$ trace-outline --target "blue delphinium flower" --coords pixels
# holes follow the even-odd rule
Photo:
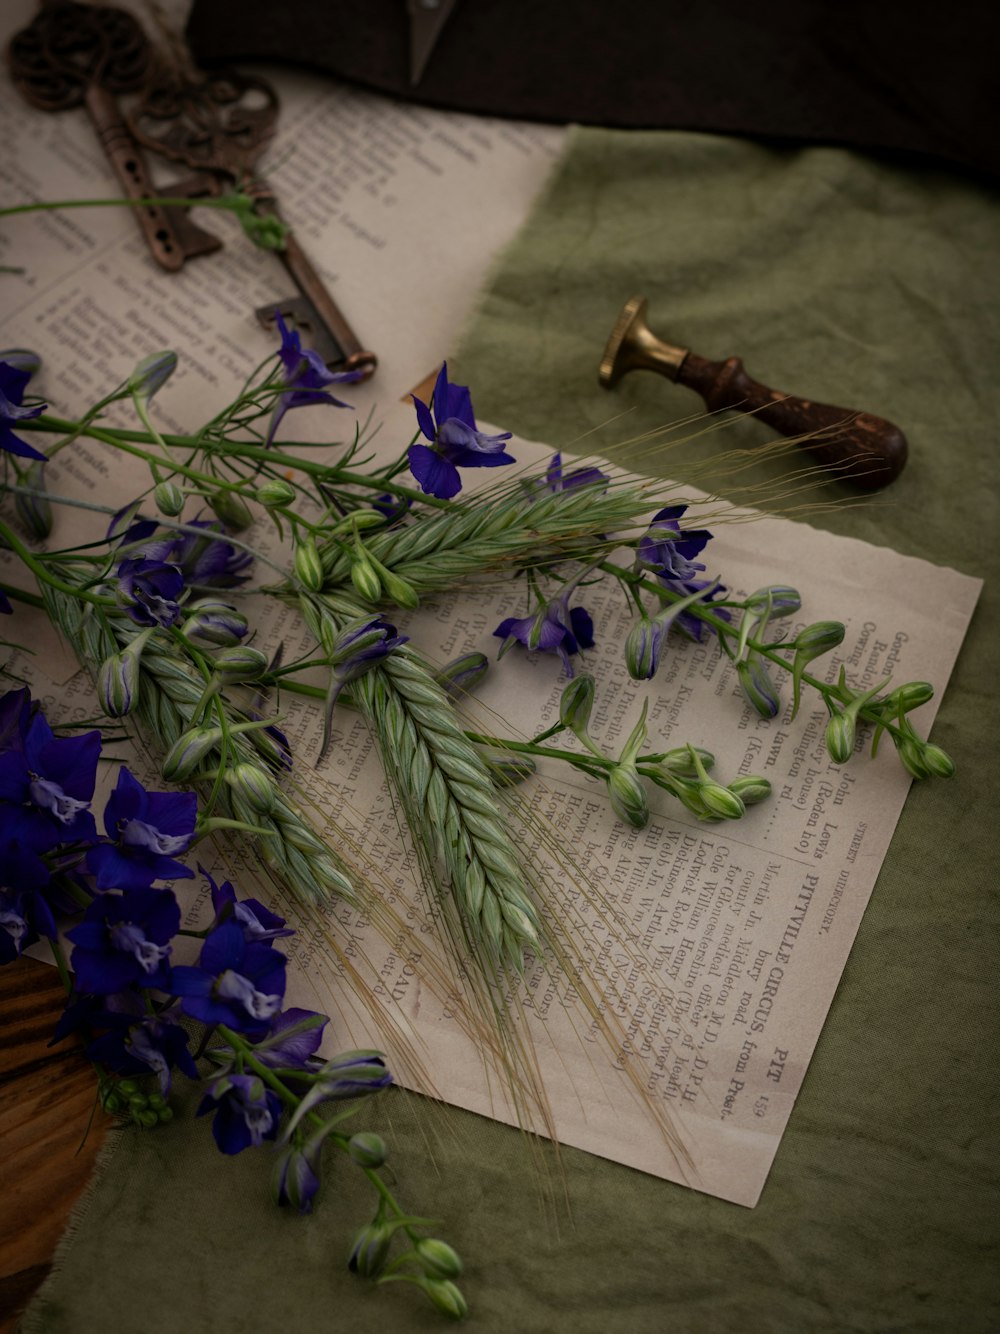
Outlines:
[[[420,430],[431,445],[412,444],[407,455],[411,472],[425,493],[444,499],[452,498],[462,488],[458,467],[493,467],[513,463],[515,459],[503,451],[503,443],[512,437],[509,432],[490,436],[477,430],[468,387],[449,384],[445,362],[437,378],[430,407],[417,398],[413,398]]]
[[[323,730],[317,764],[324,759],[332,739],[331,724],[333,711],[341,692],[348,684],[364,674],[389,654],[408,641],[409,636],[397,635],[396,628],[380,615],[359,618],[346,624],[330,647],[327,660],[332,669],[331,683],[325,701]]]
[[[226,1154],[235,1154],[250,1146],[258,1146],[265,1140],[272,1140],[276,1137],[281,1113],[281,1101],[278,1095],[266,1089],[259,1076],[226,1074],[214,1081],[195,1114],[199,1116],[214,1112],[213,1135],[220,1150]]]
[[[165,989],[169,986],[171,942],[179,929],[181,917],[179,905],[171,889],[141,888],[118,893],[103,893],[96,896],[86,910],[81,923],[65,934],[75,944],[71,961],[79,991],[100,995],[117,992],[132,983],[155,989]]]
[[[224,1024],[234,1030],[255,1035],[263,1035],[280,1006],[284,994],[286,957],[268,944],[248,941],[241,926],[232,920],[213,929],[205,940],[196,966],[177,966],[172,973],[172,994],[181,997],[184,1013],[207,1024]]]
[[[557,596],[541,604],[535,615],[522,618],[507,617],[493,633],[503,641],[497,657],[502,657],[517,641],[532,651],[557,653],[560,657],[567,675],[572,678],[574,673],[570,657],[583,649],[594,646],[592,617],[583,607],[569,608],[569,600],[580,581],[589,570],[585,570],[565,584]]]
[[[2,890],[0,894],[0,966],[12,962],[21,955],[24,949],[38,940],[40,936],[31,919],[31,908],[33,896],[26,890],[12,891]]]
[[[62,908],[59,895],[52,890],[50,869],[34,849],[26,846],[14,835],[3,833],[0,837],[0,963],[8,963],[42,936],[54,939],[57,934],[56,919],[50,897]]]
[[[690,530],[682,532],[678,521],[688,508],[685,504],[664,507],[654,517],[645,535],[640,539],[636,551],[636,566],[651,571],[667,590],[686,596],[711,587],[714,581],[697,578],[707,567],[696,559],[713,535],[709,530]],[[695,640],[701,641],[706,633],[715,632],[690,612],[681,612],[675,623]],[[727,589],[722,585],[715,585],[707,596],[708,601],[725,596]],[[724,608],[716,613],[727,621],[730,615]]]
[[[125,606],[129,616],[136,624],[144,627],[156,625],[170,628],[183,617],[180,602],[186,591],[183,576],[175,564],[142,557],[130,557],[119,564],[116,573],[118,595]]]
[[[302,348],[300,336],[297,330],[287,328],[281,314],[276,313],[276,322],[281,338],[281,346],[278,354],[282,364],[286,391],[278,399],[270,423],[265,444],[270,445],[284,416],[288,411],[297,407],[323,403],[342,408],[351,407],[328,392],[327,387],[334,383],[353,383],[363,378],[363,371],[331,372],[315,350]]]
[[[33,448],[14,434],[12,426],[18,422],[38,418],[46,409],[47,405],[43,404],[30,408],[22,406],[24,391],[31,377],[31,372],[5,361],[0,361],[0,449],[22,458],[47,461],[46,455]]]
[[[543,486],[548,491],[556,493],[574,489],[580,486],[602,484],[606,486],[610,478],[597,467],[580,467],[565,473],[562,462],[561,453],[557,452],[552,458],[546,470]]]
[[[327,1016],[296,1007],[291,1007],[275,1015],[263,1040],[255,1044],[255,1057],[263,1063],[273,1068],[279,1067],[312,1070],[318,1068],[321,1063],[315,1057],[321,1043],[324,1029],[329,1020]]]
[[[0,755],[0,821],[4,835],[41,854],[61,844],[91,841],[97,834],[89,806],[93,796],[101,744],[100,732],[94,731],[71,737],[57,738],[40,711],[31,716],[28,692],[10,692],[5,698],[4,716],[0,720],[6,731],[6,748]]]
[[[233,920],[241,927],[247,939],[262,942],[295,934],[294,929],[285,927],[285,919],[272,912],[255,899],[237,900],[235,890],[230,881],[224,881],[221,885],[200,865],[199,870],[208,882],[217,925],[226,920]]]
[[[110,842],[101,842],[87,853],[87,867],[95,876],[98,890],[149,888],[154,880],[192,878],[194,872],[175,859],[189,848],[194,835],[197,812],[197,797],[192,793],[162,793],[147,791],[124,766],[119,773],[117,785],[105,806],[104,821]]]
[[[237,548],[223,537],[221,526],[214,520],[195,520],[189,526],[201,530],[197,533],[188,532],[174,535],[163,558],[177,566],[188,588],[206,587],[229,588],[244,584],[250,575],[253,558],[251,553]]]
[[[108,995],[85,995],[68,1006],[58,1024],[53,1039],[54,1043],[80,1028],[97,1034],[86,1046],[86,1054],[92,1060],[123,1076],[155,1074],[161,1091],[165,1095],[170,1092],[174,1067],[191,1079],[198,1079],[197,1067],[188,1049],[190,1036],[176,1021],[177,1013],[173,1006],[151,1015],[140,987],[133,986]]]

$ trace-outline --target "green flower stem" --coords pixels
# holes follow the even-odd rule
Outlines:
[[[272,1069],[255,1057],[252,1046],[240,1035],[224,1025],[219,1025],[217,1031],[249,1068],[291,1108],[297,1107],[301,1099],[278,1076]],[[397,1217],[404,1217],[405,1213],[376,1169],[367,1167],[361,1169],[382,1200]],[[349,1137],[334,1131],[329,1136],[344,1153],[349,1152]],[[307,1117],[318,1129],[326,1123],[316,1112],[310,1112]],[[417,1236],[408,1225],[403,1228],[413,1241]]]
[[[248,212],[248,196],[232,193],[215,197],[195,198],[179,196],[159,196],[136,198],[119,197],[115,198],[53,201],[45,201],[0,208],[0,218],[41,211],[53,211],[75,208],[118,207],[147,208],[151,206],[188,208],[195,207],[215,208],[239,214]]]
[[[70,584],[47,571],[42,561],[35,557],[13,532],[6,523],[0,520],[0,545],[7,545],[33,574],[37,581],[65,594],[100,607],[114,607],[118,605],[113,598],[106,597],[88,592],[78,586]]]
[[[34,607],[44,609],[45,605],[44,599],[39,595],[22,590],[4,582],[0,582],[0,592],[9,599],[15,600]]]
[[[216,442],[201,445],[196,437],[166,433],[161,436],[168,446],[185,449],[201,448],[208,454],[218,457],[236,457],[243,460],[291,467],[325,482],[360,486],[368,490],[385,491],[436,508],[446,509],[462,508],[451,501],[424,494],[419,489],[290,454],[286,450],[252,445],[246,442]],[[104,442],[151,463],[161,463],[163,459],[135,446],[155,443],[151,433],[117,428],[98,428],[88,424],[68,421],[46,415],[19,423],[19,429],[61,434],[75,432]],[[182,475],[209,485],[239,491],[242,484],[225,482],[215,477],[175,462],[172,467]]]
[[[71,996],[73,989],[72,976],[69,969],[62,946],[61,939],[48,937],[57,969],[67,995]]]
[[[648,579],[634,579],[629,577],[629,572],[611,562],[602,562],[599,568],[626,582],[674,602],[682,600],[684,595],[668,590]],[[734,635],[733,626],[709,610],[694,603],[686,610],[716,631],[724,649],[726,639]],[[778,646],[749,637],[746,645],[789,673],[793,671],[793,664],[778,651]],[[815,689],[822,697],[828,709],[831,701],[844,702],[837,686],[818,679],[808,672],[803,672],[799,680]],[[867,721],[881,726],[892,735],[903,737],[902,729],[882,717],[877,708],[867,705],[860,709],[859,716]]]

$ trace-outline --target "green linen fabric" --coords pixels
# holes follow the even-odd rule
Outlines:
[[[471,384],[479,416],[567,450],[604,450],[698,410],[698,399],[654,375],[632,374],[610,396],[596,385],[599,353],[622,302],[636,291],[649,296],[653,328],[709,357],[743,356],[751,373],[786,390],[879,413],[902,425],[912,445],[909,467],[884,497],[830,510],[813,522],[986,577],[986,587],[933,733],[960,766],[955,781],[914,785],[760,1204],[749,1212],[574,1150],[536,1152],[515,1130],[395,1091],[361,1109],[357,1121],[389,1136],[402,1200],[442,1221],[438,1231],[464,1254],[470,1331],[712,1334],[737,1327],[756,1334],[826,1331],[986,1331],[1000,1328],[997,1253],[996,857],[1000,846],[995,800],[998,513],[996,472],[1000,282],[995,194],[972,180],[832,149],[789,150],[692,133],[580,131],[529,223],[504,256],[449,366],[452,379]],[[158,1133],[117,1132],[54,1273],[24,1321],[25,1334],[288,1330],[398,1331],[440,1328],[440,1318],[403,1284],[377,1291],[344,1271],[348,1235],[371,1215],[367,1190],[356,1169],[328,1158],[330,1178],[312,1219],[292,1218],[270,1206],[261,1156],[222,1159],[203,1124],[182,1116]],[[677,456],[634,446],[614,457],[669,476],[771,435],[761,424],[739,420]],[[751,477],[777,484],[782,464],[762,458]],[[557,1204],[539,1186],[540,1167]]]

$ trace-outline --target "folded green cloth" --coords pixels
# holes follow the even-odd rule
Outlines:
[[[699,409],[697,398],[653,375],[632,375],[610,396],[596,386],[599,353],[624,299],[644,292],[656,331],[713,359],[738,353],[758,378],[793,392],[882,414],[902,426],[911,442],[910,466],[884,497],[825,513],[819,524],[987,577],[987,585],[933,733],[960,766],[956,780],[914,786],[760,1205],[750,1212],[574,1150],[536,1152],[516,1131],[397,1091],[365,1106],[357,1120],[390,1138],[401,1199],[434,1215],[466,1260],[471,1330],[577,1334],[850,1331],[990,1331],[999,1328],[995,1004],[998,823],[993,805],[997,716],[997,314],[996,197],[973,182],[827,149],[791,151],[696,134],[581,131],[531,221],[505,255],[448,369],[472,389],[478,415],[559,447],[602,451]],[[348,1233],[371,1216],[367,1189],[352,1166],[329,1159],[330,1179],[310,1220],[271,1207],[261,1155],[222,1159],[203,1124],[182,1116],[161,1132],[117,1132],[55,1273],[25,1319],[25,1333],[328,1330],[358,1331],[440,1329],[441,1318],[401,1284],[378,1292],[343,1269]],[[758,423],[741,421],[698,442],[708,457],[771,435]],[[661,475],[685,475],[681,457],[636,446],[614,456]],[[762,459],[753,477],[777,480],[781,465]]]

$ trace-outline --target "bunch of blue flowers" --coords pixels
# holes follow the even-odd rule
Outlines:
[[[380,1239],[376,1255],[358,1238],[350,1251],[348,1265],[372,1279],[412,1281],[449,1316],[464,1312],[464,1299],[453,1281],[462,1269],[457,1255],[444,1241],[423,1236],[377,1173],[389,1153],[380,1137],[368,1132],[344,1133],[339,1104],[374,1094],[393,1082],[382,1055],[375,1051],[348,1051],[325,1061],[318,1053],[328,1017],[284,1004],[287,959],[275,942],[295,934],[283,919],[254,898],[239,899],[230,881],[219,884],[202,868],[214,908],[211,926],[199,931],[182,928],[182,908],[170,884],[195,875],[182,859],[202,837],[195,793],[150,791],[123,765],[104,808],[101,834],[92,809],[102,742],[99,731],[65,735],[55,732],[27,688],[0,695],[0,963],[11,963],[31,945],[47,942],[67,989],[67,1002],[53,1041],[77,1033],[97,1071],[102,1107],[149,1130],[172,1119],[170,1095],[175,1072],[205,1085],[197,1116],[211,1116],[214,1141],[227,1156],[270,1142],[275,1150],[271,1189],[276,1202],[309,1214],[320,1188],[322,1149],[329,1140],[378,1184],[378,1207],[374,1223]],[[199,954],[191,965],[175,962],[174,950],[184,938],[201,939]],[[411,1247],[390,1262],[390,1245],[397,1236],[407,1237]],[[190,1044],[199,1031],[197,1058]]]

